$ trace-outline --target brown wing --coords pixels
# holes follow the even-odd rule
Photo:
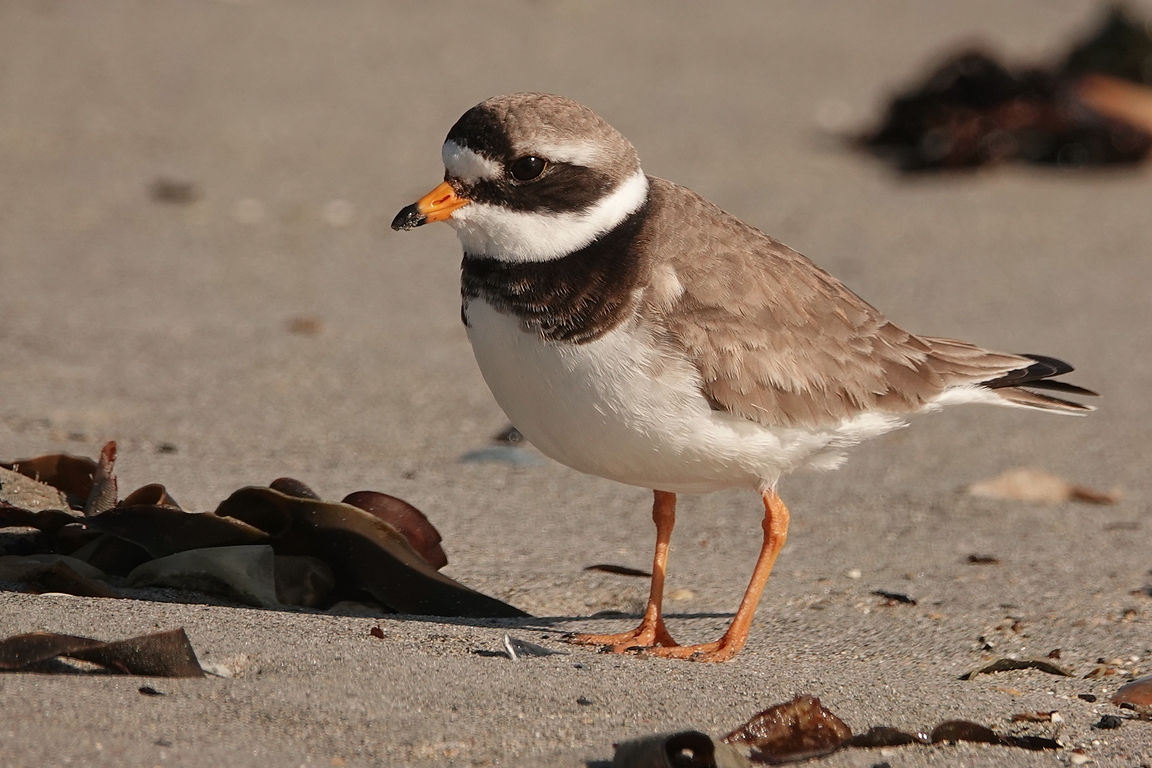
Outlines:
[[[949,385],[990,380],[1032,363],[1028,358],[987,351],[963,342],[915,336],[901,329],[808,259],[719,209],[692,192],[660,179],[651,179],[654,208],[649,236],[652,244],[651,285],[642,298],[642,312],[663,331],[665,342],[680,350],[695,364],[703,379],[703,392],[715,407],[767,425],[831,425],[870,409],[903,414],[920,409]]]

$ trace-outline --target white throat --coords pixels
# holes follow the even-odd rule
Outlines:
[[[584,211],[559,213],[515,211],[491,204],[472,202],[454,211],[447,222],[454,227],[465,251],[470,254],[511,262],[539,262],[561,258],[590,244],[599,236],[615,227],[644,204],[648,193],[648,181],[642,170],[638,170],[612,192]]]

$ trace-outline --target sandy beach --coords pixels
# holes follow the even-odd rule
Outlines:
[[[969,719],[1005,732],[1057,736],[1067,748],[1043,752],[975,744],[839,752],[814,766],[1068,766],[1077,747],[1096,766],[1152,766],[1152,721],[1095,729],[1103,714],[1125,715],[1107,700],[1130,675],[1152,673],[1152,354],[1152,169],[1062,170],[1015,165],[947,175],[901,176],[837,138],[878,121],[886,99],[957,48],[978,41],[1013,62],[1049,60],[1098,20],[1103,8],[1082,0],[638,3],[557,0],[414,4],[360,0],[40,0],[0,5],[0,460],[60,452],[96,456],[105,441],[118,441],[120,489],[162,482],[187,509],[209,511],[235,489],[292,475],[331,500],[367,488],[400,496],[424,511],[443,535],[450,577],[532,613],[532,619],[497,621],[265,611],[186,595],[180,603],[0,592],[0,637],[42,630],[113,639],[184,626],[200,659],[233,675],[186,680],[100,675],[0,674],[0,766],[609,766],[615,741],[690,727],[720,737],[766,706],[812,693],[857,731],[881,724],[922,731],[945,719]],[[441,181],[440,142],[459,114],[489,95],[526,90],[556,92],[588,104],[633,141],[648,173],[682,183],[809,256],[906,329],[1006,350],[1054,355],[1078,367],[1069,379],[1104,395],[1086,418],[977,407],[953,408],[861,446],[838,472],[789,476],[780,484],[793,524],[742,655],[719,666],[604,654],[561,642],[564,632],[627,630],[647,598],[647,580],[583,569],[598,562],[648,569],[653,541],[649,491],[581,475],[526,448],[529,464],[461,462],[507,425],[474,364],[459,314],[459,244],[448,226],[395,234],[391,217]],[[759,499],[737,491],[681,498],[667,585],[669,628],[682,643],[715,639],[731,619],[759,548]],[[1116,505],[1038,504],[968,495],[966,486],[1017,467],[1037,467],[1084,486],[1122,494]],[[991,659],[1044,657],[1056,648],[1069,678],[1028,670],[957,678]],[[513,662],[499,653],[506,634],[567,653]],[[1013,724],[1012,714],[1055,710],[1064,723]],[[887,601],[876,590],[910,595],[916,604]]]

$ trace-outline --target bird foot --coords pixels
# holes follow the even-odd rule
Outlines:
[[[703,644],[671,647],[647,647],[634,650],[642,655],[685,660],[700,662],[721,662],[730,660],[738,654],[744,643],[726,642],[725,637],[717,641]]]
[[[645,620],[636,628],[628,632],[616,634],[577,634],[569,637],[567,641],[576,644],[605,646],[608,651],[614,653],[622,653],[654,647],[674,648],[678,646],[665,627],[661,618],[653,622]]]

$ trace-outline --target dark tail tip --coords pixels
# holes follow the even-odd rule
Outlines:
[[[1064,381],[1052,380],[1052,377],[1060,376],[1073,371],[1073,366],[1059,359],[1040,355],[1026,353],[1021,356],[1034,360],[1033,364],[1010,372],[996,379],[981,383],[989,389],[1006,389],[1023,388],[1033,390],[1045,390],[1080,396],[1099,396],[1096,392]],[[1065,405],[1084,407],[1077,404],[1033,392],[1032,394]]]

